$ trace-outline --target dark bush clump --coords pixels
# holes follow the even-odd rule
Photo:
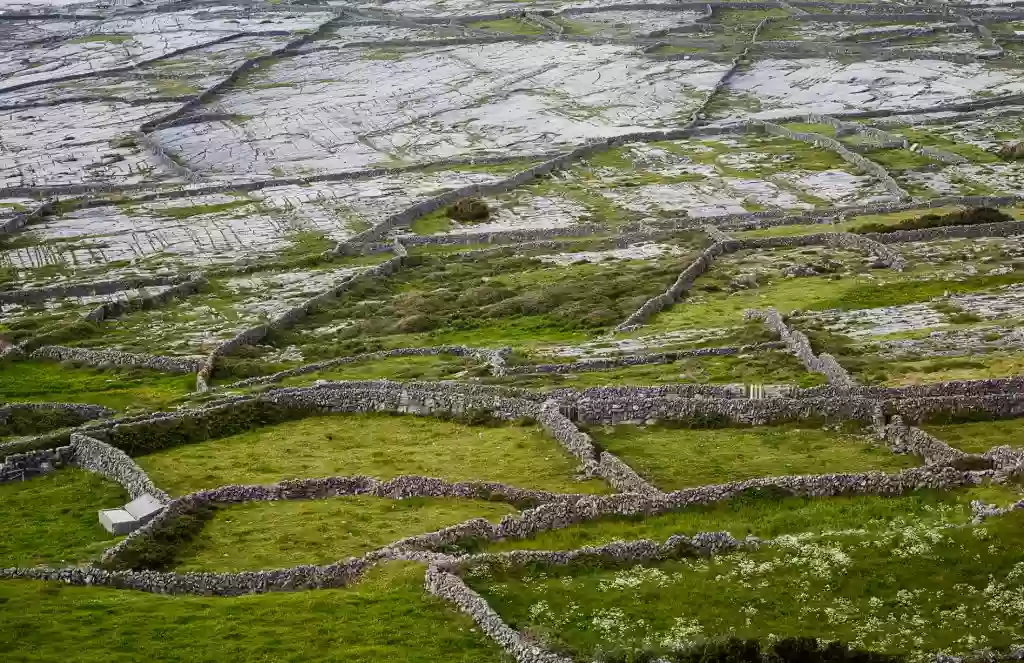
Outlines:
[[[1013,221],[1013,218],[997,209],[989,207],[982,207],[960,210],[943,215],[927,214],[920,217],[904,220],[895,225],[887,225],[879,223],[869,223],[855,227],[851,231],[858,234],[871,233],[883,233],[901,230],[911,230],[960,225],[970,225]]]
[[[447,214],[451,219],[462,222],[477,222],[485,220],[490,217],[490,210],[485,202],[477,198],[465,198],[457,202],[447,209]]]
[[[112,570],[168,570],[174,566],[183,546],[196,537],[215,513],[215,507],[205,505],[196,507],[190,511],[157,528],[147,536],[141,536],[131,539],[128,544],[115,558],[101,564],[102,567]]]
[[[857,649],[852,649],[846,644],[835,642],[824,644],[812,637],[795,637],[779,640],[765,650],[757,640],[743,640],[736,638],[704,643],[685,649],[658,655],[651,651],[619,652],[601,657],[602,663],[646,663],[660,659],[677,663],[902,663],[902,656]]]

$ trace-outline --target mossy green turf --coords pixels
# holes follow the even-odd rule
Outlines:
[[[405,475],[432,476],[454,481],[496,481],[520,487],[563,492],[608,492],[608,487],[601,481],[575,482],[576,463],[555,441],[535,426],[469,426],[428,417],[367,414],[313,417],[262,428],[233,436],[181,446],[136,458],[158,486],[177,494],[234,483],[263,484],[294,478],[364,475],[382,479]]]
[[[414,497],[400,500],[361,496],[353,496],[319,500],[255,502],[218,509],[197,538],[185,546],[176,557],[180,562],[176,570],[236,571],[291,567],[303,564],[329,564],[350,556],[358,556],[406,537],[430,532],[475,518],[486,518],[494,522],[516,510],[512,506],[498,502]]]
[[[477,630],[469,618],[451,610],[446,603],[427,594],[423,588],[424,567],[411,563],[395,563],[370,571],[360,583],[343,589],[259,594],[233,598],[160,595],[107,588],[72,587],[28,581],[0,581],[0,651],[8,652],[6,660],[46,662],[65,660],[80,663],[134,663],[138,661],[208,663],[239,661],[380,663],[386,661],[406,663],[501,663],[500,649]]]
[[[618,540],[623,541],[645,539],[661,542],[674,535],[693,535],[697,533],[726,531],[738,539],[751,535],[761,538],[772,538],[786,534],[817,533],[855,529],[876,529],[898,519],[914,522],[934,520],[937,506],[955,507],[958,523],[969,523],[973,516],[969,502],[979,499],[1004,507],[1021,498],[1021,491],[1014,487],[991,485],[951,491],[922,490],[897,497],[866,496],[806,497],[738,496],[730,500],[706,506],[693,506],[665,514],[630,517],[607,517],[558,529],[545,531],[525,539],[512,539],[482,545],[485,552],[495,552],[522,549],[545,550],[568,550],[588,546],[599,546]]]
[[[913,457],[893,455],[887,448],[878,446],[865,436],[856,436],[838,431],[801,427],[797,425],[696,429],[656,426],[621,426],[593,428],[590,432],[596,442],[619,457],[660,489],[668,491],[709,484],[723,483],[759,477],[881,470],[893,472],[919,464]]]
[[[103,370],[96,368],[67,368],[58,363],[39,361],[17,361],[0,364],[0,401],[23,402],[73,402],[98,404],[119,410],[132,411],[162,409],[184,398],[195,386],[195,375],[172,375],[144,369]]]
[[[631,569],[556,568],[523,577],[502,574],[469,580],[513,628],[524,629],[588,660],[599,647],[640,648],[645,641],[657,646],[680,641],[725,637],[751,638],[809,636],[852,643],[874,650],[914,654],[911,660],[925,660],[938,651],[959,655],[981,648],[1006,648],[1020,639],[1020,596],[1024,588],[1020,549],[1024,542],[1024,512],[1019,511],[972,526],[956,527],[898,524],[884,533],[854,531],[816,538],[799,538],[749,552],[727,554],[712,558],[662,562]]]
[[[692,383],[725,384],[729,383],[766,384],[786,383],[807,387],[823,384],[826,380],[821,374],[809,373],[793,355],[783,352],[766,352],[741,356],[712,356],[692,357],[666,364],[652,364],[595,371],[584,371],[571,374],[552,374],[518,375],[490,381],[525,387],[537,388],[570,386],[578,388],[620,385],[650,385],[685,382]]]
[[[115,541],[98,522],[97,510],[121,507],[129,498],[121,487],[95,474],[75,469],[65,469],[23,482],[0,483],[0,520],[5,534],[0,539],[0,568],[33,566],[41,564],[56,566],[73,565],[95,559]],[[0,604],[0,616],[4,608]]]
[[[969,453],[983,453],[997,446],[1024,447],[1024,418],[939,425],[923,425],[924,430],[946,442],[953,447]]]

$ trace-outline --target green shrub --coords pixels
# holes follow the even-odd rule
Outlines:
[[[736,638],[702,643],[683,649],[660,655],[650,650],[616,652],[599,656],[601,663],[649,663],[659,659],[679,663],[902,663],[902,656],[851,648],[845,644],[837,642],[822,644],[814,637],[793,637],[779,640],[764,650],[758,640],[743,640]]]
[[[485,202],[477,198],[465,198],[457,202],[446,210],[448,217],[454,220],[462,222],[478,222],[488,219],[490,215],[490,210]]]
[[[1015,219],[997,209],[989,207],[982,207],[960,210],[943,215],[927,214],[916,218],[906,219],[894,225],[888,225],[880,223],[869,223],[852,228],[851,232],[860,234],[869,233],[883,233],[901,230],[911,230],[960,225],[972,225],[1011,221]]]
[[[213,517],[216,509],[211,506],[199,506],[177,517],[150,532],[148,536],[141,536],[130,539],[128,544],[114,558],[101,563],[101,567],[111,570],[167,570],[173,567],[183,546],[195,538]]]

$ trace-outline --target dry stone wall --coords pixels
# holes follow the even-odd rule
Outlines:
[[[97,323],[123,315],[131,311],[154,308],[164,305],[173,299],[186,297],[199,291],[206,286],[207,282],[202,274],[197,273],[190,276],[188,280],[171,286],[157,293],[144,295],[139,298],[108,301],[100,305],[84,316],[87,321]]]
[[[782,136],[790,139],[813,144],[817,147],[826,148],[836,153],[843,159],[878,178],[889,193],[900,199],[910,199],[910,194],[899,186],[884,167],[850,150],[837,140],[818,134],[807,132],[796,132],[778,124],[757,120],[747,120],[748,125],[752,128],[759,129],[769,134]]]
[[[66,462],[103,476],[123,486],[133,499],[147,493],[164,503],[170,499],[166,492],[156,487],[145,472],[124,452],[104,442],[80,433],[72,433],[71,438],[72,455]]]
[[[557,401],[549,400],[542,405],[537,416],[538,423],[570,453],[580,461],[584,475],[600,476],[621,492],[632,492],[644,494],[656,494],[660,492],[644,480],[633,470],[612,454],[597,449],[589,435],[579,430],[560,410],[560,405]]]
[[[782,319],[781,315],[774,308],[770,308],[765,311],[748,310],[744,312],[744,319],[758,319],[763,320],[766,326],[780,337],[786,344],[794,355],[802,362],[809,371],[820,373],[826,376],[830,384],[840,388],[847,388],[856,384],[851,375],[831,355],[824,353],[817,355],[813,352],[809,341],[803,333],[789,328]]]
[[[164,372],[185,374],[198,372],[204,358],[191,356],[163,356],[144,354],[128,353],[115,350],[95,350],[84,348],[61,346],[43,346],[31,353],[30,358],[70,362],[102,367],[113,366],[135,368],[144,368]]]

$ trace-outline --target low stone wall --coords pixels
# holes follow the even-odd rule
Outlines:
[[[709,269],[717,257],[727,252],[728,242],[716,242],[709,247],[692,263],[680,273],[676,280],[665,292],[650,299],[615,328],[616,332],[631,330],[645,323],[650,317],[674,304],[683,294],[689,290],[695,280]]]
[[[255,344],[264,339],[271,330],[288,329],[324,306],[334,301],[336,297],[348,290],[354,284],[368,278],[383,278],[392,274],[405,263],[406,257],[402,255],[397,256],[366,269],[323,292],[278,315],[266,324],[244,330],[216,347],[202,363],[197,374],[196,388],[199,393],[209,391],[209,383],[215,368],[217,357],[230,354],[242,346]]]
[[[68,446],[56,447],[58,448],[37,450],[18,454],[11,454],[0,460],[0,483],[25,480],[39,475],[46,474],[62,466],[73,453],[72,447]]]
[[[129,353],[113,350],[95,350],[84,348],[49,345],[41,347],[30,354],[30,358],[75,362],[95,366],[117,366],[135,368],[143,368],[171,373],[181,374],[196,373],[204,361],[202,357],[186,356],[179,357]]]
[[[467,586],[458,576],[431,566],[426,573],[425,587],[428,592],[452,604],[460,611],[470,616],[480,628],[482,632],[495,641],[519,663],[572,663],[572,659],[560,656],[548,651],[507,625],[485,600]]]
[[[145,472],[130,458],[122,451],[100,440],[78,433],[72,433],[71,438],[72,454],[67,463],[101,475],[123,486],[132,499],[148,493],[160,501],[166,502],[170,499],[167,493],[155,486]]]
[[[8,291],[0,291],[0,303],[15,304],[32,304],[57,299],[111,294],[121,291],[154,286],[166,286],[178,284],[190,277],[172,276],[133,276],[101,281],[65,284],[36,288],[24,288]]]
[[[13,233],[32,223],[39,221],[48,216],[52,215],[54,211],[53,203],[49,202],[45,202],[31,212],[21,213],[17,213],[12,217],[4,221],[0,222],[0,236]]]
[[[900,199],[907,199],[911,198],[910,194],[906,191],[895,181],[884,167],[850,150],[837,140],[818,134],[807,132],[796,132],[778,124],[759,120],[747,120],[748,127],[759,129],[769,134],[782,136],[790,139],[813,144],[817,147],[822,147],[834,152],[847,161],[878,178],[889,192]]]
[[[613,329],[617,332],[632,330],[645,323],[651,316],[672,306],[691,288],[694,282],[710,268],[717,257],[746,249],[794,247],[820,244],[840,248],[861,250],[878,257],[878,266],[886,266],[901,271],[907,264],[901,255],[871,238],[849,233],[818,233],[809,235],[731,239],[716,242],[709,247],[683,271],[665,292],[649,299],[636,311]]]
[[[1024,221],[1008,221],[984,224],[944,226],[912,230],[902,230],[884,233],[872,233],[863,235],[883,244],[915,242],[959,238],[994,237],[1003,237],[1024,234]]]
[[[400,500],[415,497],[456,498],[506,502],[521,508],[528,508],[556,501],[576,501],[586,495],[558,494],[540,490],[522,489],[499,483],[478,481],[452,482],[437,478],[417,476],[401,476],[384,481],[366,476],[353,476],[290,480],[270,485],[230,485],[194,492],[169,502],[166,508],[151,521],[104,552],[103,561],[116,566],[126,550],[142,539],[152,538],[157,533],[173,525],[176,520],[206,506],[239,504],[257,501],[307,500],[360,495]],[[426,542],[435,547],[455,543],[466,535],[466,526],[471,527],[480,518],[436,532],[407,538],[392,544],[388,548],[418,546],[423,547]]]
[[[789,348],[792,353],[802,362],[809,371],[820,373],[826,377],[831,385],[841,388],[847,388],[855,384],[854,379],[839,363],[835,358],[825,352],[818,355],[814,353],[809,341],[803,333],[789,328],[782,319],[781,315],[773,307],[763,311],[749,309],[744,312],[744,319],[748,320],[755,319],[763,320],[766,327],[779,335]]]
[[[359,559],[353,559],[325,566],[306,565],[288,569],[234,573],[131,571],[108,571],[94,567],[49,568],[45,567],[0,569],[0,579],[24,579],[59,582],[70,585],[89,586],[101,586],[171,595],[232,596],[279,591],[296,591],[339,588],[354,582],[371,563]]]
[[[537,417],[538,423],[570,453],[580,461],[585,475],[601,476],[619,491],[644,494],[660,494],[659,490],[650,485],[628,466],[612,454],[597,449],[589,435],[581,431],[566,417],[560,412],[560,405],[557,401],[549,400],[542,405]]]
[[[669,493],[623,493],[607,496],[586,496],[579,499],[547,503],[515,515],[505,516],[496,526],[478,518],[475,538],[479,541],[496,541],[527,538],[542,532],[609,517],[653,516],[695,506],[705,506],[729,500],[747,491],[770,488],[796,496],[820,498],[824,497],[858,495],[896,496],[927,488],[944,490],[981,484],[991,478],[992,472],[965,471],[946,466],[925,466],[891,474],[881,472],[769,477],[685,489]]]
[[[169,287],[155,294],[148,294],[134,299],[116,300],[105,302],[94,309],[84,316],[87,321],[97,323],[107,319],[118,317],[130,311],[154,308],[164,305],[173,299],[186,297],[199,291],[208,283],[202,274],[197,273],[190,276],[188,280]]]

